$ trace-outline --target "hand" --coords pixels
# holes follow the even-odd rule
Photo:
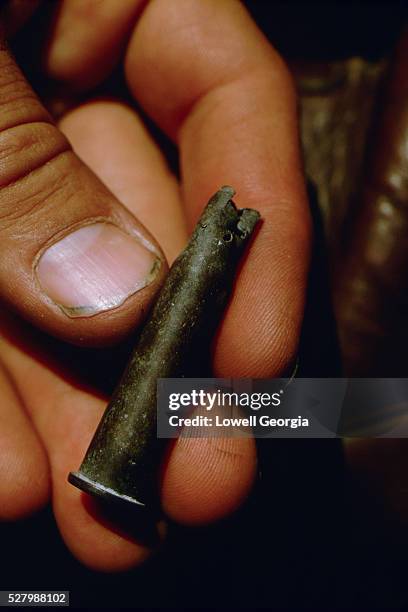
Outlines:
[[[301,323],[308,263],[310,224],[299,154],[295,94],[288,70],[239,3],[233,0],[152,0],[147,4],[140,0],[66,0],[58,11],[43,62],[47,77],[63,81],[67,90],[86,90],[103,80],[122,57],[131,96],[179,147],[182,182],[180,187],[134,109],[118,101],[88,101],[62,118],[58,129],[33,93],[5,48],[0,51],[0,292],[3,303],[34,325],[64,340],[83,345],[106,345],[121,340],[138,324],[166,274],[166,266],[159,243],[170,263],[177,255],[208,197],[225,183],[235,186],[237,205],[258,208],[264,221],[242,269],[213,351],[216,376],[270,377],[282,371],[294,358]],[[109,571],[124,569],[142,561],[149,549],[97,520],[88,510],[79,491],[66,482],[68,471],[78,468],[107,400],[82,386],[48,362],[42,346],[35,346],[26,325],[4,310],[1,346],[0,511],[3,519],[16,519],[41,507],[51,495],[56,519],[67,546],[86,566]],[[168,516],[181,523],[198,524],[215,520],[233,511],[248,494],[256,472],[255,444],[250,439],[179,440],[171,453],[162,481],[162,505]]]

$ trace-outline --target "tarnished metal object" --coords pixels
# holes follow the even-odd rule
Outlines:
[[[240,257],[259,219],[259,212],[249,209],[237,209],[231,200],[235,191],[227,186],[220,189],[209,202],[198,223],[187,247],[174,263],[163,286],[124,374],[104,414],[79,471],[70,473],[69,482],[87,492],[113,501],[124,502],[139,507],[157,508],[157,472],[161,459],[161,445],[156,435],[156,384],[158,378],[175,377],[203,373],[197,370],[197,354],[209,355],[209,346],[227,302]]]

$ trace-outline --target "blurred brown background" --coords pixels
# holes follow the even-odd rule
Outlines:
[[[405,352],[408,330],[408,53],[408,31],[404,31],[390,54],[376,61],[369,61],[357,56],[330,62],[293,62],[293,69],[299,89],[301,102],[301,127],[307,174],[317,186],[320,206],[324,217],[335,309],[345,373],[352,376],[406,376]]]

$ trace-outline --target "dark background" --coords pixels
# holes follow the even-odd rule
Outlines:
[[[182,608],[249,607],[323,607],[327,609],[348,608],[402,607],[408,602],[406,537],[398,524],[388,517],[378,498],[363,491],[346,468],[339,440],[261,440],[259,446],[261,474],[253,493],[244,507],[231,518],[214,526],[198,529],[170,525],[168,544],[143,567],[125,574],[106,575],[88,571],[72,557],[62,542],[49,509],[26,521],[0,525],[2,589],[70,590],[72,607],[173,607]],[[377,59],[389,53],[407,17],[403,2],[361,3],[266,2],[248,0],[246,4],[276,47],[288,58],[338,59],[358,54],[370,59]],[[300,353],[300,375],[319,376],[337,375],[341,370],[327,284],[324,243],[315,197],[311,191],[311,202],[315,219],[316,237],[308,300]]]

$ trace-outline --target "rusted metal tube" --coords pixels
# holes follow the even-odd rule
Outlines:
[[[158,508],[157,473],[161,460],[161,441],[157,439],[156,430],[157,413],[156,402],[156,379],[204,373],[194,369],[199,353],[209,355],[210,344],[227,302],[241,255],[259,219],[259,213],[251,209],[237,209],[232,201],[234,190],[227,186],[220,189],[210,200],[201,217],[187,246],[172,266],[142,332],[133,354],[96,431],[79,471],[70,473],[68,482],[87,492],[113,501],[124,502],[140,508],[147,507],[153,511]]]

